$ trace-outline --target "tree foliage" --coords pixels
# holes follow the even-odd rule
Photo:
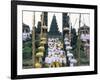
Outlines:
[[[28,59],[32,58],[32,42],[30,41],[26,42],[24,42],[23,45],[23,59]]]

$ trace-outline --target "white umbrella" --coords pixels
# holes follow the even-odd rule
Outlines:
[[[67,36],[64,40],[64,41],[68,41],[68,40]]]
[[[75,64],[76,62],[77,64],[77,60],[75,59],[70,59],[70,65],[72,68]]]
[[[71,53],[67,53],[68,58],[69,57],[73,57],[73,54]]]
[[[71,30],[67,27],[65,27],[64,30]]]
[[[47,26],[42,26],[43,29],[47,29]]]
[[[72,49],[72,47],[70,46],[66,46],[66,50]]]
[[[88,47],[91,45],[87,43],[84,45]]]
[[[73,63],[77,63],[77,60],[75,59],[70,59],[70,62]]]
[[[90,35],[88,34],[84,35],[86,34],[82,34],[80,38],[81,38],[81,40],[85,41],[90,39]]]
[[[69,43],[71,42],[65,41],[66,46],[67,44],[71,44]]]

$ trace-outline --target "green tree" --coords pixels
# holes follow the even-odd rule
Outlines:
[[[26,46],[26,47],[23,48],[23,59],[28,59],[32,58],[32,48]]]

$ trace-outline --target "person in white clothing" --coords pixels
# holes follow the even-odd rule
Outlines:
[[[50,66],[51,68],[52,58],[52,57],[50,55],[45,58],[45,62],[49,68]]]
[[[59,58],[60,66],[62,66],[62,64],[63,60],[61,56]]]
[[[66,66],[67,61],[66,63],[66,59],[65,55],[62,59],[62,62],[63,66]]]

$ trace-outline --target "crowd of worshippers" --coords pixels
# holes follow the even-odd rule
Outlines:
[[[59,67],[66,66],[66,57],[65,52],[61,46],[62,44],[60,40],[58,39],[60,38],[48,38],[48,52],[45,58],[45,63],[47,67]]]

